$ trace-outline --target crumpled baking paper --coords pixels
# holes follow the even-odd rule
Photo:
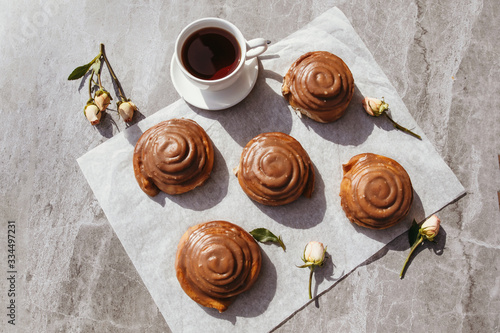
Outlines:
[[[319,295],[409,228],[413,218],[420,221],[439,210],[462,195],[465,190],[414,121],[401,99],[347,19],[339,9],[332,8],[303,28],[281,41],[271,45],[266,53],[260,57],[258,82],[246,99],[230,109],[215,112],[197,109],[180,100],[148,117],[80,157],[78,163],[107,217],[157,305],[173,332],[263,332],[271,330],[309,301],[307,290],[309,269],[298,269],[305,245],[312,240],[323,242],[327,246],[329,259],[324,267],[315,271],[312,294]],[[175,276],[174,263],[178,241],[189,226],[212,220],[226,220],[239,225],[249,231],[262,226],[281,236],[287,246],[287,252],[272,244],[261,244],[263,263],[259,279],[252,289],[240,295],[227,311],[222,313],[198,305],[183,292]],[[216,149],[214,168],[210,179],[201,187],[182,195],[173,196],[162,193],[152,199],[142,192],[135,180],[132,163],[133,149],[141,134],[157,122],[178,117],[192,118],[204,128],[212,140]],[[242,191],[232,170],[237,165],[244,145],[257,134],[271,131],[280,131],[291,135],[299,141],[310,155],[316,170],[315,191],[311,199],[301,197],[298,201],[282,207],[267,207],[253,202]],[[395,227],[381,231],[369,230],[350,224],[341,208],[339,193],[343,165],[353,156],[366,151],[394,158],[406,169],[413,183],[415,196],[412,208],[407,218]],[[282,79],[291,64],[303,53],[324,49],[341,57],[351,69],[356,84],[355,95],[344,117],[332,124],[322,124],[296,116],[280,94]],[[394,129],[387,119],[369,117],[360,106],[363,96],[384,97],[390,104],[392,116],[396,121],[422,135],[422,141]],[[395,284],[400,276],[394,274]]]

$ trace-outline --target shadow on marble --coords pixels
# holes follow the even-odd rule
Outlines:
[[[117,131],[119,131],[119,127],[116,122],[115,120],[109,112],[111,110],[104,111],[100,121],[101,122],[93,127],[100,133],[100,135],[108,139],[114,136],[113,126]]]
[[[81,93],[81,91],[84,87],[88,87],[87,86],[86,82],[91,73],[91,71],[87,71],[84,76],[81,78],[78,89],[78,92]],[[94,90],[94,87],[91,87],[91,93],[93,88]]]
[[[238,317],[246,317],[244,318],[256,317],[265,312],[275,295],[277,286],[277,272],[275,267],[265,252],[261,249],[262,259],[261,271],[257,281],[250,289],[237,296],[226,312],[220,313],[214,309],[200,306],[207,314],[213,317],[231,322],[234,326],[237,321]]]
[[[150,197],[151,200],[165,207],[167,199],[168,200],[184,208],[198,211],[202,211],[214,207],[226,197],[229,184],[229,174],[227,165],[224,158],[218,148],[214,144],[214,166],[211,175],[205,183],[191,191],[177,195],[171,195],[161,192],[154,197]]]
[[[263,205],[252,200],[252,203],[260,210],[275,221],[283,225],[296,229],[308,229],[313,227],[322,222],[326,213],[327,205],[325,191],[325,184],[322,177],[315,167],[315,177],[314,190],[311,198],[308,198],[301,196],[295,201],[289,204],[275,207]]]

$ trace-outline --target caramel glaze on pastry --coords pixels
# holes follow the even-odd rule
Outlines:
[[[364,227],[374,229],[383,229],[388,228],[396,224],[408,214],[413,200],[413,189],[409,176],[403,167],[391,158],[370,153],[353,156],[348,163],[343,165],[344,176],[341,182],[340,196],[343,210],[350,221]]]
[[[182,288],[191,299],[203,306],[214,308],[221,312],[225,311],[237,295],[249,289],[257,280],[261,267],[261,255],[260,248],[251,235],[239,226],[225,221],[213,221],[196,225],[188,229],[179,242],[175,263],[177,278]]]
[[[282,205],[292,202],[302,195],[310,198],[314,187],[314,168],[308,155],[299,142],[289,135],[279,132],[262,133],[254,138],[244,147],[239,165],[235,171],[242,189],[252,199],[265,205],[274,206]]]
[[[320,122],[325,123],[332,122],[340,118],[345,112],[351,100],[354,93],[354,80],[351,72],[343,60],[335,55],[325,51],[317,51],[307,53],[298,58],[292,65],[285,76],[282,88],[282,94],[292,107],[314,120]]]
[[[133,158],[133,164],[136,180],[143,191],[150,196],[156,196],[160,190],[168,194],[179,194],[187,192],[204,183],[208,178],[213,167],[214,159],[214,151],[213,146],[207,134],[195,121],[187,119],[171,119],[157,124],[142,134],[135,147]]]

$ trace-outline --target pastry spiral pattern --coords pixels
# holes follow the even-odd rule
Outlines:
[[[237,295],[249,289],[257,280],[261,266],[261,255],[260,248],[251,235],[239,226],[225,221],[212,221],[196,225],[188,229],[179,242],[175,264],[177,277],[181,286],[188,296],[198,303],[204,306],[214,308],[221,312],[225,311]]]
[[[413,200],[413,189],[409,176],[403,167],[394,160],[384,156],[367,153],[353,156],[348,163],[343,165],[344,176],[341,182],[341,205],[350,221],[364,227],[375,229],[383,229],[388,228],[396,224],[408,214]]]
[[[345,112],[351,100],[354,93],[354,80],[351,71],[341,58],[331,53],[324,51],[316,51],[307,53],[298,58],[292,65],[285,76],[282,88],[282,94],[288,101],[291,106],[315,121],[326,123],[327,122],[332,122],[340,118]]]
[[[157,124],[142,134],[135,147],[133,159],[133,164],[136,180],[143,191],[150,196],[155,196],[161,191],[170,194],[179,194],[187,192],[204,183],[210,175],[214,161],[214,150],[211,142],[205,131],[195,121],[187,119],[171,119]]]
[[[255,137],[244,147],[237,171],[237,176],[240,184],[245,193],[252,199],[265,205],[275,206],[287,204],[295,200],[303,194],[307,197],[311,196],[314,185],[314,168],[308,155],[299,142],[289,135],[279,132],[262,133]]]

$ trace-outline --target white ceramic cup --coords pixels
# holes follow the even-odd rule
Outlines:
[[[267,41],[262,38],[258,38],[247,41],[237,27],[228,21],[218,18],[203,18],[193,22],[184,28],[178,36],[175,45],[175,51],[174,56],[176,61],[184,76],[189,80],[197,87],[201,89],[215,91],[224,89],[232,85],[239,77],[244,69],[245,61],[255,57],[261,54],[267,50]],[[199,78],[191,74],[184,65],[182,59],[182,53],[183,45],[192,34],[202,29],[211,27],[222,29],[230,33],[236,40],[240,48],[240,58],[237,67],[229,74],[219,79],[209,80]]]

